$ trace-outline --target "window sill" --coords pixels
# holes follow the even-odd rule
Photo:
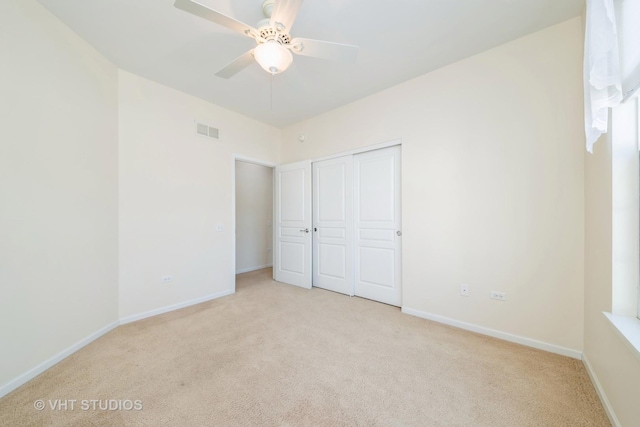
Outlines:
[[[602,312],[610,322],[616,331],[623,339],[628,346],[633,352],[636,357],[640,360],[640,319],[626,316],[613,315],[612,313]]]

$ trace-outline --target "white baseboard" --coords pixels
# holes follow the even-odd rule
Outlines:
[[[128,323],[175,310],[233,294],[235,290],[231,289],[215,294],[173,305],[142,313],[121,318],[118,322],[114,322],[97,331],[35,367],[6,384],[0,386],[0,398],[11,392],[64,359],[120,325]]]
[[[88,336],[47,360],[40,364],[6,384],[0,387],[0,398],[11,392],[40,374],[69,356],[115,328],[119,325],[119,322],[113,322]]]
[[[124,317],[119,320],[121,325],[129,323],[158,315],[208,301],[230,295],[235,292],[232,288],[218,293],[195,299],[172,305],[137,314]]]
[[[268,264],[264,265],[245,268],[236,270],[236,274],[240,274],[258,270],[266,268],[269,268],[273,266],[273,264]]]
[[[582,359],[590,378],[602,403],[606,413],[613,427],[621,427],[621,424],[617,418],[614,411],[594,370],[586,355],[587,354],[583,354]]]
[[[535,348],[569,357],[580,360],[582,360],[582,352],[580,351],[559,346],[516,335],[511,334],[488,328],[464,322],[438,315],[406,307],[402,307],[402,312],[411,315],[440,323],[455,327],[490,336],[504,340]]]

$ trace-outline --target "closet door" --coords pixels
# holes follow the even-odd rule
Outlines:
[[[334,159],[313,163],[313,285],[322,288],[349,295],[353,295],[353,217],[353,156],[347,156]]]
[[[277,166],[275,170],[275,193],[276,197],[275,210],[275,244],[274,277],[277,281],[310,289],[312,285],[311,263],[311,235],[310,231],[311,223],[311,161],[298,162],[300,163]]]
[[[354,156],[354,164],[355,202],[354,206],[355,232],[355,295],[396,306],[401,306],[401,196],[400,145],[359,154]]]

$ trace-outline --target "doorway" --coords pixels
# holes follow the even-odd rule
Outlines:
[[[236,157],[234,164],[234,170],[235,246],[235,274],[239,274],[271,267],[273,263],[273,166]]]

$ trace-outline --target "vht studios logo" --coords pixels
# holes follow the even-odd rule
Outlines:
[[[139,411],[143,409],[143,404],[141,400],[119,399],[84,399],[80,400],[76,399],[53,399],[48,400],[36,400],[33,405],[35,409],[41,411],[47,409],[54,411],[72,411],[76,410],[89,411]]]

